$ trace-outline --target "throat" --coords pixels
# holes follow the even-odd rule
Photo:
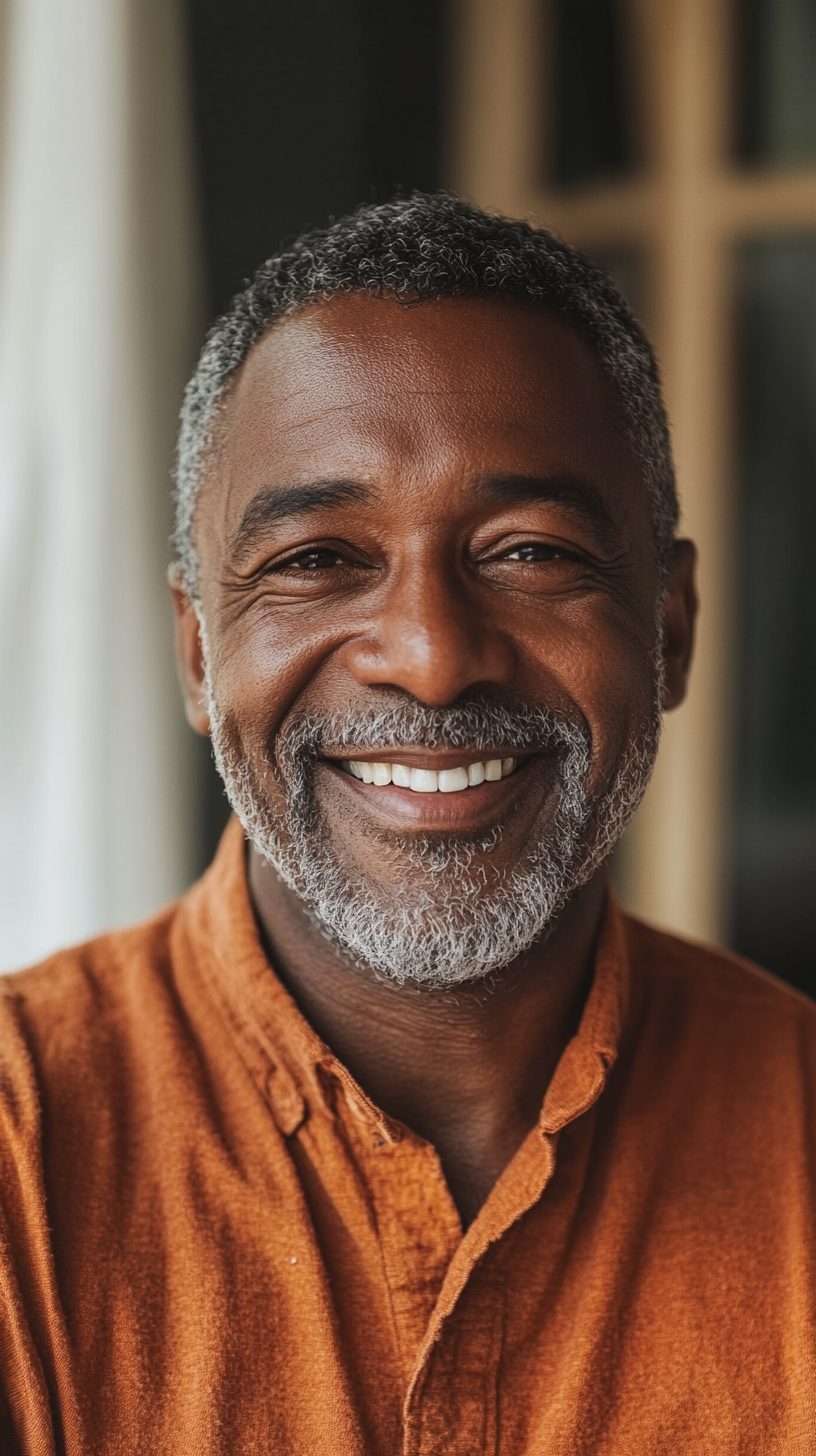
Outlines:
[[[415,1117],[412,1130],[434,1146],[440,1160],[449,1192],[459,1214],[464,1231],[475,1220],[498,1180],[539,1120],[541,1097],[526,1108],[508,1107],[502,1116],[495,1105],[474,1106],[472,1102],[461,1108],[459,1117],[433,1115],[424,1127],[421,1113]]]

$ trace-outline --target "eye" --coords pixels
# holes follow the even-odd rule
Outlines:
[[[522,542],[504,555],[503,559],[528,563],[536,563],[549,561],[562,560],[575,562],[581,559],[578,554],[565,548],[542,542],[531,542]]]
[[[345,559],[339,550],[326,547],[310,549],[290,558],[283,562],[276,563],[272,570],[276,572],[299,571],[311,573],[345,564]]]

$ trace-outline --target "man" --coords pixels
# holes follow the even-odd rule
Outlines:
[[[2,1451],[34,1453],[290,1453],[294,1456],[478,1453],[810,1453],[816,1440],[814,1285],[816,1012],[806,999],[734,958],[680,942],[622,916],[609,891],[606,859],[642,795],[657,749],[660,715],[684,697],[695,611],[694,548],[675,537],[678,507],[654,357],[619,294],[596,266],[549,236],[442,196],[362,209],[267,264],[211,333],[185,403],[178,464],[177,564],[171,575],[188,718],[212,743],[235,813],[212,869],[182,902],[143,927],[108,936],[7,981],[2,1048]]]

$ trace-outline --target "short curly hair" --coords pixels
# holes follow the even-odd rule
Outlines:
[[[278,319],[292,314],[308,304],[357,290],[414,304],[441,298],[499,295],[543,303],[562,313],[591,345],[617,390],[627,437],[642,464],[650,498],[658,564],[664,581],[679,514],[671,444],[655,355],[633,313],[608,274],[591,259],[543,229],[485,211],[449,193],[415,194],[389,203],[365,205],[326,228],[303,233],[291,248],[270,258],[209,331],[195,371],[185,391],[176,459],[174,548],[188,594],[198,597],[197,565],[193,534],[196,501],[216,417],[233,381],[252,348]]]

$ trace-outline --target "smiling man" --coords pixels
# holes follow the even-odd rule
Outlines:
[[[0,1094],[0,1445],[25,1456],[281,1452],[296,1456],[812,1452],[816,1441],[816,1145],[816,1011],[805,999],[734,958],[680,942],[623,916],[610,893],[606,860],[644,792],[657,750],[661,715],[684,697],[696,607],[693,547],[676,537],[677,507],[667,429],[652,352],[607,276],[560,241],[445,196],[364,209],[267,264],[212,331],[186,398],[179,452],[177,562],[171,575],[188,718],[211,742],[235,813],[212,869],[182,902],[145,926],[103,938],[6,982]]]

